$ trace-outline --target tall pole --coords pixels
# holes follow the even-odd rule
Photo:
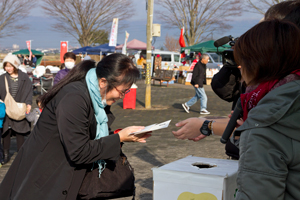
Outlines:
[[[148,0],[147,15],[147,47],[146,66],[146,86],[145,103],[145,107],[146,109],[150,109],[151,107],[151,64],[152,42],[152,32],[153,14],[153,4],[154,0]]]

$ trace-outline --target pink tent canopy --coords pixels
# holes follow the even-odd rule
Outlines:
[[[147,44],[143,42],[136,39],[134,39],[130,41],[127,44],[127,49],[142,50],[146,50],[147,48]],[[116,46],[115,49],[122,49],[122,48],[124,44],[118,46]],[[153,49],[154,49],[153,45],[152,48]]]

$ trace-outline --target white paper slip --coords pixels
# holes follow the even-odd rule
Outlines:
[[[148,132],[157,130],[161,129],[166,128],[168,127],[170,122],[172,121],[170,120],[157,124],[154,124],[147,126],[143,129],[139,131],[131,133],[131,134],[135,134],[135,135]]]

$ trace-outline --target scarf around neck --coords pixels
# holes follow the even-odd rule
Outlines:
[[[97,140],[101,138],[109,135],[108,126],[107,124],[108,120],[106,113],[104,109],[105,107],[102,103],[102,101],[98,80],[96,73],[96,69],[94,68],[89,70],[86,76],[86,81],[89,92],[92,102],[95,114],[96,122],[97,120],[97,125],[96,136],[94,140]],[[102,172],[105,168],[106,162],[103,160],[99,160],[94,163],[97,163],[99,167],[99,179]]]
[[[256,106],[261,99],[268,93],[272,90],[278,87],[287,83],[295,80],[299,80],[300,72],[300,70],[295,70],[281,80],[275,80],[261,83],[257,86],[248,86],[246,89],[246,93],[240,95],[243,112],[243,120],[245,121],[247,118],[249,111]]]

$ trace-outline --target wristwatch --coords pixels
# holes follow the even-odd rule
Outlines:
[[[200,127],[200,131],[203,135],[207,136],[210,136],[212,133],[211,127],[212,121],[206,120],[205,120],[201,128]]]

